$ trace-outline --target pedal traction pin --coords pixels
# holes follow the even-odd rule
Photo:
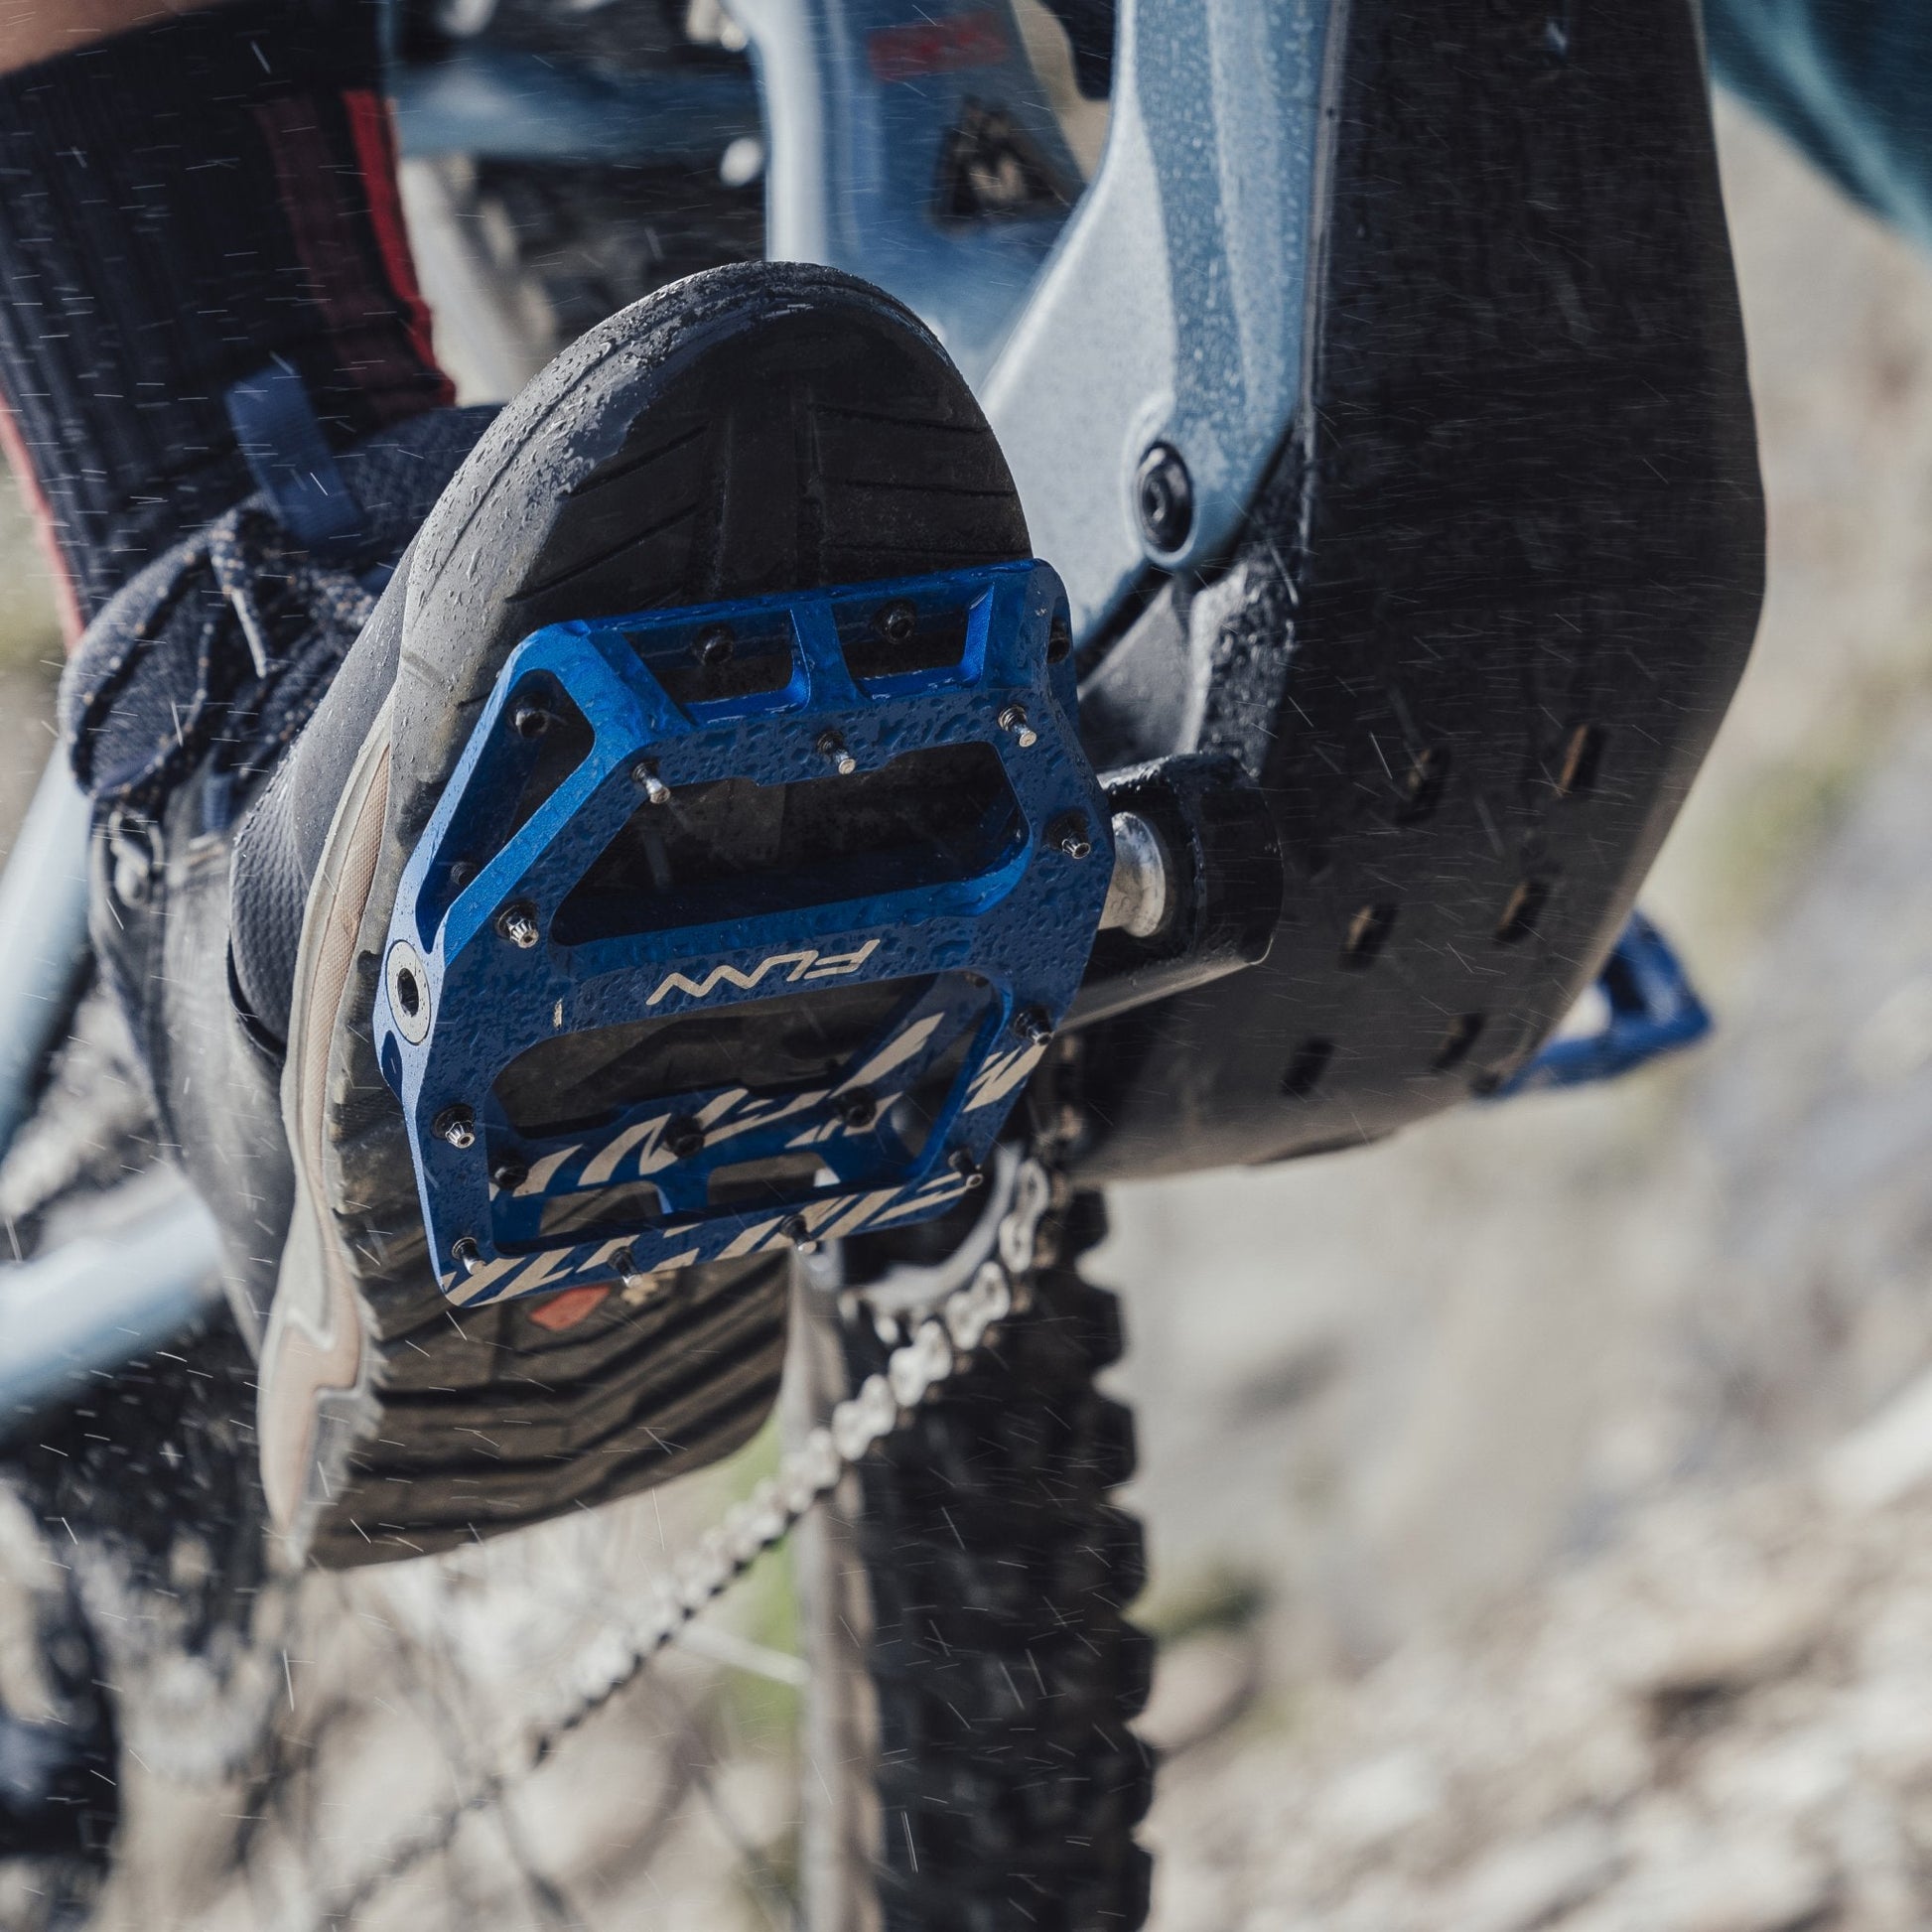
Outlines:
[[[857,762],[839,733],[829,730],[820,734],[815,743],[815,750],[823,757],[829,759],[840,775],[851,775],[857,768]]]
[[[525,901],[516,901],[503,909],[496,921],[496,929],[501,936],[519,949],[529,950],[538,945],[541,935],[534,907]]]
[[[633,766],[630,774],[633,782],[644,791],[648,804],[661,807],[670,801],[672,794],[671,788],[659,775],[655,761],[643,759]]]
[[[1001,729],[1014,735],[1019,746],[1023,749],[1029,749],[1037,743],[1037,734],[1032,727],[1025,707],[1018,703],[1011,703],[1004,707],[998,715],[998,723]]]
[[[1085,819],[1079,813],[1067,813],[1054,821],[1047,829],[1047,838],[1060,852],[1070,859],[1080,861],[1090,856],[1093,850],[1092,835]]]
[[[433,1123],[432,1130],[436,1136],[453,1148],[462,1151],[474,1146],[476,1139],[475,1118],[470,1109],[459,1103],[447,1107],[440,1112]]]

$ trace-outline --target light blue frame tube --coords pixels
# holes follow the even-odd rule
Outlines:
[[[180,1177],[160,1173],[129,1183],[107,1227],[57,1246],[29,1263],[0,1267],[0,1438],[70,1393],[91,1371],[111,1369],[167,1341],[219,1295],[219,1237],[207,1210]],[[40,1069],[69,1018],[69,998],[86,959],[89,808],[59,750],[50,759],[0,878],[0,1154],[5,1152],[28,1115]]]

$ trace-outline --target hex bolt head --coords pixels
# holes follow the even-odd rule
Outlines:
[[[1032,748],[1037,741],[1037,734],[1031,726],[1025,705],[1011,702],[1000,711],[997,721],[1001,729],[1015,736],[1018,744],[1024,749]]]
[[[903,643],[911,637],[916,626],[916,610],[908,600],[896,599],[883,606],[875,616],[874,621],[880,633],[893,643]]]
[[[512,728],[520,738],[533,741],[541,738],[548,732],[553,722],[552,715],[540,704],[530,700],[517,702],[512,712],[511,719]]]
[[[638,761],[631,769],[630,776],[633,783],[644,792],[650,804],[660,806],[669,802],[672,795],[671,787],[659,776],[656,761],[646,759]]]
[[[474,1114],[469,1107],[458,1103],[444,1108],[435,1118],[431,1129],[435,1136],[453,1148],[462,1151],[474,1146],[477,1138]]]
[[[1052,1038],[1052,1030],[1046,1014],[1039,1007],[1028,1007],[1020,1010],[1013,1021],[1014,1029],[1033,1045],[1043,1048]]]
[[[495,924],[498,935],[519,949],[532,949],[540,943],[541,935],[535,908],[526,901],[514,901],[499,912]]]
[[[735,641],[730,627],[723,624],[711,624],[702,629],[694,640],[693,652],[701,666],[711,669],[719,668],[731,661],[735,651]]]
[[[868,1089],[861,1087],[852,1089],[836,1097],[834,1103],[840,1119],[848,1129],[861,1130],[871,1126],[877,1118],[878,1106],[876,1098]]]
[[[1055,820],[1047,829],[1047,839],[1052,846],[1070,859],[1078,861],[1088,858],[1093,850],[1091,830],[1084,817],[1076,813],[1068,813]]]
[[[1143,538],[1149,549],[1160,554],[1173,554],[1184,548],[1194,522],[1194,503],[1191,477],[1177,449],[1164,442],[1153,445],[1144,455],[1136,471],[1134,492]]]
[[[664,1146],[678,1161],[687,1160],[702,1152],[706,1144],[705,1132],[697,1120],[689,1115],[680,1115],[673,1118],[667,1125],[664,1136]]]
[[[475,1239],[466,1235],[457,1239],[451,1246],[451,1256],[463,1273],[468,1275],[474,1272],[480,1260],[480,1249]]]
[[[857,769],[856,759],[852,757],[841,735],[835,731],[828,730],[820,734],[815,742],[815,749],[819,755],[830,759],[840,775],[849,775]]]
[[[952,1151],[947,1160],[947,1166],[952,1173],[964,1180],[969,1190],[983,1186],[986,1178],[968,1150],[961,1148]]]
[[[504,1157],[491,1168],[491,1180],[500,1192],[512,1193],[527,1180],[529,1173],[528,1166],[516,1158]]]

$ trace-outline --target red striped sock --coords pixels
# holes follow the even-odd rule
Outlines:
[[[394,144],[378,85],[376,10],[370,0],[241,0],[94,44],[0,80],[0,443],[23,476],[82,621],[150,557],[253,488],[222,403],[230,386],[277,361],[301,374],[325,434],[338,450],[452,397],[434,358],[397,195]]]

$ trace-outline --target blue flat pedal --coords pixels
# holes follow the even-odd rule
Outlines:
[[[1063,590],[1049,567],[1029,563],[542,627],[513,650],[404,876],[393,913],[375,1019],[380,1064],[404,1106],[433,1261],[446,1295],[460,1307],[626,1278],[913,1222],[943,1212],[975,1184],[1009,1112],[1080,984],[1113,870],[1110,814],[1077,736]]]

